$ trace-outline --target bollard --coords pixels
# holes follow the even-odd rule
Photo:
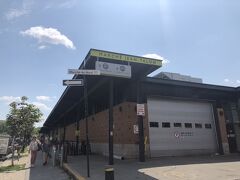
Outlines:
[[[63,145],[61,146],[60,157],[60,167],[63,167],[63,153],[64,153],[63,149]]]
[[[106,166],[105,169],[105,180],[114,180],[114,168],[111,166]]]
[[[57,147],[53,146],[53,154],[52,158],[53,162],[53,167],[57,166],[56,165],[56,148]]]
[[[63,146],[63,162],[66,163],[67,163],[67,157],[68,153],[67,155],[68,151],[68,146],[65,142],[62,146]]]

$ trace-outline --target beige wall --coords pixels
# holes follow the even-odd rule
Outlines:
[[[229,147],[227,135],[226,124],[225,118],[224,111],[222,108],[218,108],[217,110],[218,114],[219,125],[220,129],[220,133],[222,142],[221,141],[223,148],[223,150],[224,154],[228,154],[229,152]]]

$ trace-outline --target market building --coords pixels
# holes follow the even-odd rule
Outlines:
[[[210,154],[224,154],[240,152],[240,121],[239,117],[240,103],[240,88],[229,87],[207,84],[202,83],[199,79],[189,78],[167,73],[158,75],[154,77],[147,77],[148,74],[161,67],[162,62],[158,60],[123,54],[91,49],[78,69],[97,69],[104,72],[99,75],[92,76],[74,75],[73,79],[83,79],[87,86],[87,109],[85,102],[84,87],[78,86],[75,87],[69,86],[65,90],[47,119],[42,129],[52,137],[56,137],[60,141],[64,140],[75,144],[79,151],[82,141],[86,140],[86,120],[85,115],[87,110],[88,134],[91,152],[108,156],[110,150],[109,145],[112,135],[113,145],[113,153],[116,157],[135,158],[168,156]],[[136,104],[144,104],[144,108],[140,105],[138,109]],[[144,115],[137,115],[141,110]],[[104,71],[109,68],[112,72]],[[115,77],[110,75],[115,72]],[[126,73],[120,72],[126,70]]]

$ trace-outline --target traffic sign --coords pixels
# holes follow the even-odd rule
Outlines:
[[[145,116],[145,109],[144,104],[137,104],[137,115],[141,116]]]
[[[94,70],[86,69],[82,70],[84,69],[68,69],[68,74],[72,74],[83,75],[100,75],[101,74],[99,70]]]
[[[66,86],[83,86],[84,85],[83,80],[84,79],[78,79],[74,80],[63,80],[63,85]]]

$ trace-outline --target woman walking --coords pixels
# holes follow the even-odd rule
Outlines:
[[[45,138],[42,148],[44,149],[42,149],[43,151],[43,160],[44,160],[43,164],[44,166],[47,165],[48,161],[48,159],[50,156],[50,143],[48,139],[49,138]]]
[[[36,138],[35,135],[32,139],[32,140],[29,146],[29,152],[31,152],[31,167],[35,167],[34,166],[36,160],[38,148],[38,143]]]

